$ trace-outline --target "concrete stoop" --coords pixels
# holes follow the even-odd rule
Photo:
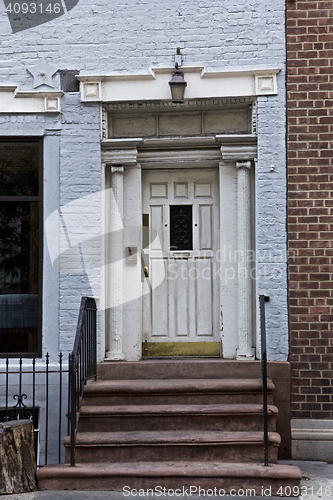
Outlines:
[[[276,494],[279,488],[298,486],[302,472],[296,467],[277,464],[278,449],[280,437],[276,430],[277,409],[273,404],[274,385],[270,379],[268,383],[269,467],[263,466],[263,442],[262,389],[260,377],[244,377],[243,370],[232,369],[232,378],[222,369],[223,363],[218,364],[209,360],[192,361],[187,363],[157,360],[148,362],[128,363],[105,363],[100,365],[98,381],[86,385],[75,447],[76,467],[69,467],[70,439],[65,437],[66,464],[46,466],[39,470],[37,475],[40,489],[109,490],[122,491],[125,486],[132,489],[164,487],[169,489],[194,487],[223,489],[228,492],[233,489],[256,489],[256,495],[262,495],[262,488],[270,488],[270,494]]]
[[[213,462],[173,462],[107,463],[94,463],[78,464],[74,467],[64,464],[47,466],[39,471],[39,481],[40,489],[61,490],[95,490],[128,491],[128,489],[152,489],[158,492],[158,488],[179,489],[197,487],[197,494],[200,488],[205,489],[222,489],[227,493],[234,489],[238,490],[255,489],[255,496],[263,496],[263,489],[270,489],[270,494],[265,496],[276,495],[279,489],[284,488],[298,486],[302,476],[300,471],[297,467],[276,464],[266,467],[260,464],[236,463]]]

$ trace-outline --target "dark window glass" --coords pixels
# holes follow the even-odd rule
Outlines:
[[[0,142],[0,353],[8,353],[37,354],[39,347],[38,343],[39,305],[39,257],[40,253],[39,242],[39,142]]]
[[[39,174],[39,146],[37,142],[23,142],[19,143],[7,142],[0,142],[0,196],[38,196],[39,192],[38,188]]]
[[[0,224],[1,228],[0,237],[0,294],[38,294],[38,206],[38,202],[0,202]]]
[[[193,250],[192,225],[192,205],[170,205],[170,250]]]

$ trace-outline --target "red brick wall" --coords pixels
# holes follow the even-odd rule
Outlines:
[[[333,133],[333,2],[321,1],[289,1],[287,5],[287,47],[288,137],[288,222],[289,244],[289,294],[290,316],[290,358],[292,370],[292,417],[297,418],[333,418],[333,275]]]

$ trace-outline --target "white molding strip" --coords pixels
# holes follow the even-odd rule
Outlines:
[[[82,102],[101,102],[167,100],[171,99],[169,83],[175,68],[152,68],[149,74],[83,75],[76,76],[80,82],[81,98]],[[276,76],[281,70],[276,68],[239,70],[233,71],[207,72],[202,66],[198,67],[186,67],[182,68],[187,85],[185,92],[185,99],[250,96],[269,95],[276,95],[278,91]]]
[[[13,113],[59,113],[61,108],[60,106],[62,91],[18,91],[18,87],[13,85],[0,85],[0,113],[10,114]]]

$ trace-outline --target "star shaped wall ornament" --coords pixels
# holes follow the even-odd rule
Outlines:
[[[53,80],[52,78],[54,74],[58,71],[58,69],[50,66],[46,61],[40,61],[37,65],[31,68],[27,68],[30,74],[34,77],[34,81],[33,88],[36,88],[44,84],[50,87],[54,88]]]

